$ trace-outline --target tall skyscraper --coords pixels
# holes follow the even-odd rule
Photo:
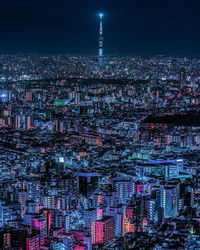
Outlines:
[[[99,68],[101,68],[103,64],[103,13],[100,13],[99,15],[100,19],[100,23],[99,34]]]
[[[96,173],[88,173],[80,172],[76,174],[78,178],[77,181],[78,179],[79,186],[79,190],[80,194],[81,194],[86,197],[90,196],[95,190],[97,188],[98,182],[98,174]]]
[[[179,201],[179,189],[177,184],[177,186],[168,184],[166,185],[161,185],[161,206],[164,210],[164,218],[170,218],[178,216],[179,210],[179,205],[178,207]]]
[[[92,237],[92,243],[96,242],[95,241],[95,222],[97,219],[97,209],[93,208],[91,208],[84,211],[84,217],[85,227],[88,228],[91,233]]]
[[[185,84],[186,83],[187,75],[185,67],[181,67],[180,69],[179,76],[179,80],[181,84]]]
[[[110,240],[112,240],[115,236],[115,221],[114,217],[110,216],[106,216],[100,220],[96,221],[95,224],[95,244],[99,244],[102,245],[106,243]]]

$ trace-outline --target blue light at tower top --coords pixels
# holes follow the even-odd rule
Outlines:
[[[100,18],[102,18],[103,17],[103,13],[99,13]]]

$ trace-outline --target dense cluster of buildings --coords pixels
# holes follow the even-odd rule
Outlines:
[[[148,57],[130,56],[105,56],[101,67],[99,69],[99,57],[95,56],[71,56],[67,55],[47,56],[31,55],[27,56],[19,55],[0,55],[0,82],[4,82],[36,80],[37,81],[45,79],[81,78],[90,78],[121,79],[150,80],[150,79],[169,80],[179,80],[183,81],[185,79],[193,83],[199,80],[200,59],[196,57],[190,57],[186,58],[180,57],[176,58],[163,56]]]
[[[96,80],[98,72],[96,59],[89,57],[44,57],[2,56],[0,60],[1,64],[0,115],[0,249],[24,249],[28,250],[47,249],[89,250],[96,249],[200,249],[200,159],[199,154],[200,126],[173,124],[173,114],[183,115],[193,112],[199,113],[200,94],[198,68],[200,62],[196,59],[173,59],[158,57],[149,59],[119,58],[107,58],[104,62],[104,70],[100,72],[102,79]],[[156,114],[161,116],[161,122],[146,122],[148,117]],[[172,116],[171,122],[167,123],[162,122],[162,116]],[[132,80],[122,80],[126,76]],[[82,75],[81,79],[72,79]],[[77,73],[71,73],[76,69]]]

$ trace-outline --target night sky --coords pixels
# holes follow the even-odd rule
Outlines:
[[[104,48],[105,54],[116,54],[120,55],[131,54],[140,54],[149,55],[156,54],[181,55],[200,54],[200,0],[96,0],[0,0],[0,54],[11,53],[34,53],[55,54],[59,53],[80,54],[93,54],[97,53],[98,45],[98,18],[97,13],[102,10],[105,14],[104,21]]]

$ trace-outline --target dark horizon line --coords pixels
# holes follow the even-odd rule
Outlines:
[[[178,54],[172,53],[155,53],[151,52],[153,53],[125,53],[121,54],[117,53],[109,54],[104,54],[103,58],[116,56],[123,57],[181,57],[200,57],[200,53],[195,53],[197,54],[191,53],[176,53]],[[77,57],[80,56],[93,57],[97,57],[98,59],[98,54],[82,53],[66,53],[68,52],[56,53],[38,52],[18,52],[14,53],[8,52],[4,52],[6,53],[0,53],[0,56],[73,56]]]

